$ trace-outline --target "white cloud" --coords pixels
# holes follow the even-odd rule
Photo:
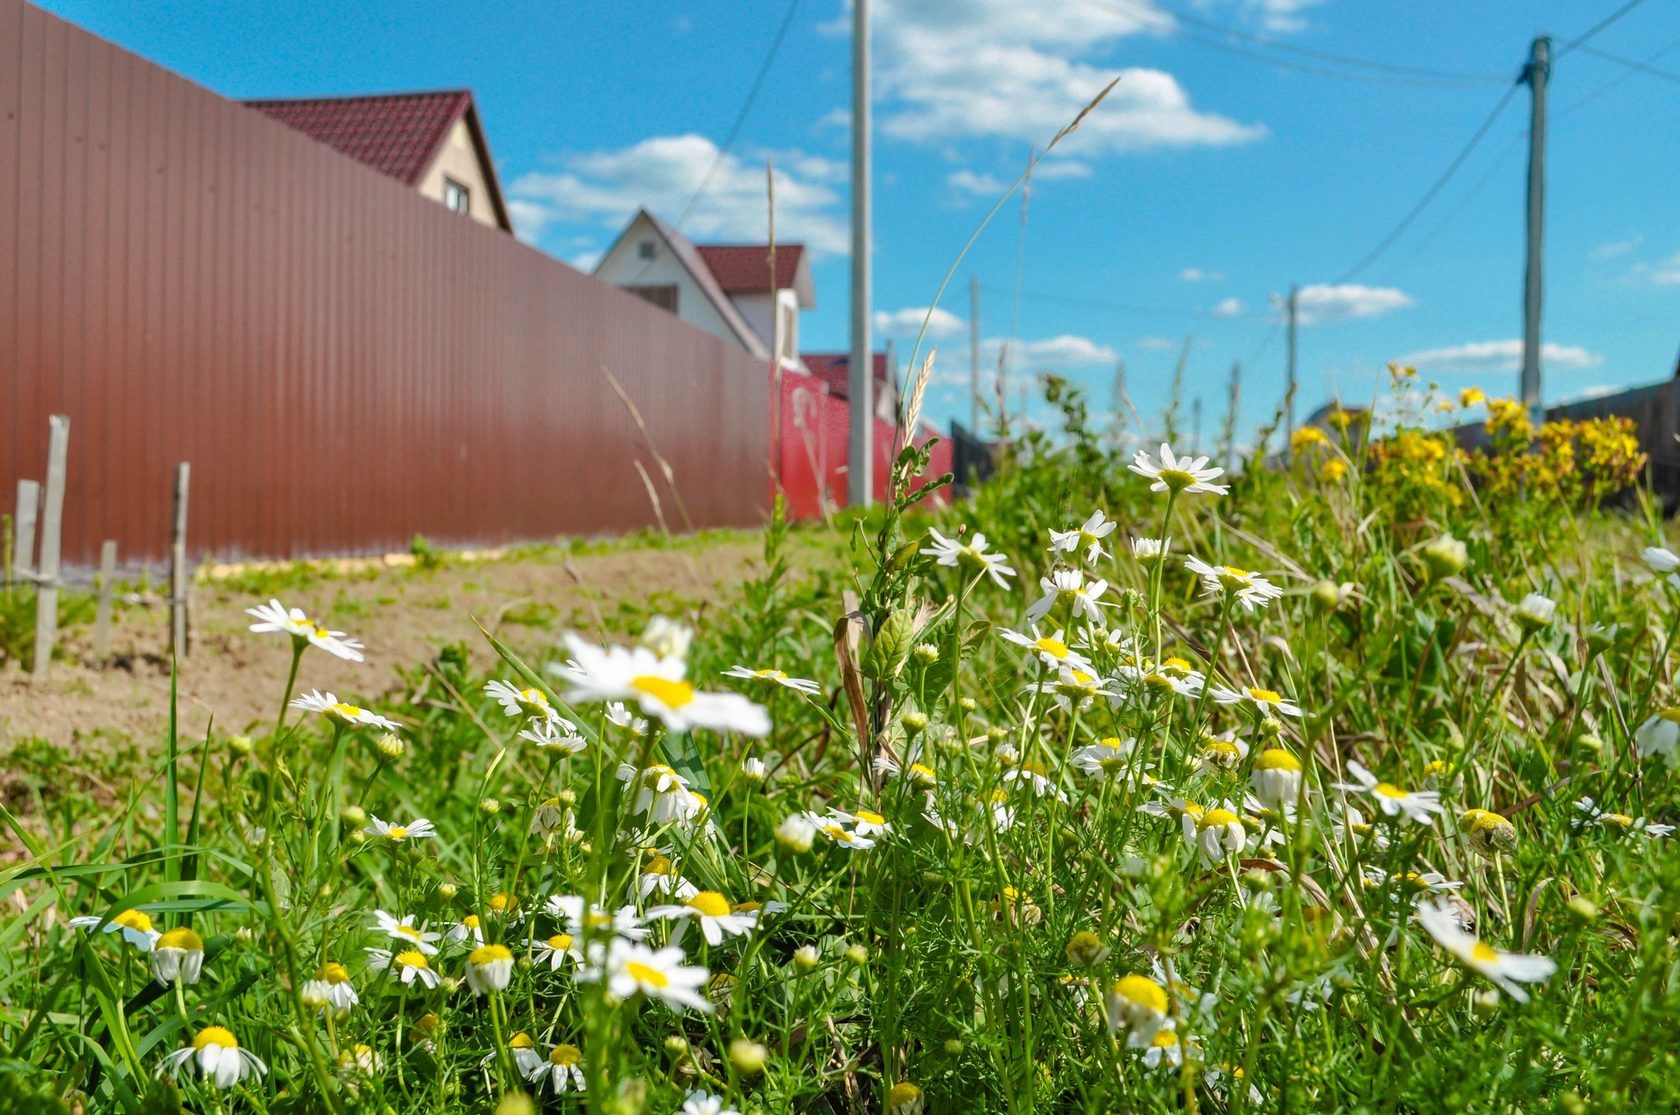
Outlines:
[[[1435,373],[1475,373],[1514,372],[1520,367],[1523,342],[1519,339],[1476,342],[1415,352],[1402,358],[1401,363],[1416,366],[1421,371]],[[1559,370],[1576,370],[1595,367],[1603,363],[1603,357],[1582,347],[1544,343],[1541,350],[1542,366]]]
[[[1157,9],[1147,9],[1143,21],[1125,9],[1078,3],[1047,5],[1008,0],[874,0],[881,127],[884,134],[908,141],[945,143],[955,137],[991,137],[1041,144],[1063,127],[1118,74],[1121,83],[1067,142],[1076,151],[1113,153],[1240,144],[1263,137],[1265,128],[1194,108],[1187,93],[1170,73],[1142,67],[1118,68],[1100,58],[1121,38],[1170,30],[1173,17]],[[844,34],[850,21],[840,20],[831,29]]]
[[[1593,248],[1590,253],[1591,258],[1596,261],[1605,261],[1628,254],[1640,247],[1643,242],[1643,234],[1637,234],[1632,237],[1624,240],[1603,243]]]
[[[1138,343],[1138,348],[1147,351],[1168,351],[1178,347],[1178,342],[1164,336],[1147,336],[1140,339]]]
[[[1000,337],[982,341],[982,366],[996,367],[1003,344],[1008,343],[1011,363],[1018,371],[1029,374],[1043,369],[1061,369],[1112,363],[1118,359],[1118,353],[1112,348],[1081,336],[1065,334],[1038,340],[1008,342]]]
[[[1414,301],[1409,295],[1395,288],[1369,287],[1357,284],[1314,284],[1300,288],[1298,295],[1298,320],[1303,326],[1353,319],[1377,318],[1391,311],[1413,306]]]
[[[1324,0],[1243,0],[1243,7],[1265,30],[1280,34],[1293,33],[1305,30],[1307,22],[1300,13],[1324,2]]]
[[[1010,186],[1001,179],[989,174],[979,173],[963,168],[947,176],[947,185],[960,192],[980,197],[997,198]]]
[[[1188,283],[1211,282],[1222,282],[1225,277],[1222,272],[1215,270],[1206,270],[1194,267],[1187,267],[1182,270],[1179,276],[1180,280]]]
[[[768,233],[768,205],[764,165],[728,153],[719,161],[717,145],[705,137],[691,134],[653,137],[622,149],[569,154],[561,159],[559,170],[527,173],[514,180],[507,189],[522,235],[534,240],[555,224],[570,222],[618,229],[641,207],[674,221],[680,216],[704,180],[707,187],[684,222],[684,231],[697,239],[762,240]],[[776,226],[779,240],[804,242],[817,254],[843,254],[849,246],[849,231],[834,184],[838,163],[795,152],[778,152],[775,161]]]
[[[542,205],[510,197],[506,204],[509,216],[513,224],[516,236],[521,240],[528,243],[535,243],[541,239],[549,222],[549,212]]]
[[[1094,176],[1094,171],[1088,164],[1074,160],[1052,156],[1039,163],[1033,170],[1033,181],[1047,180],[1088,179]]]
[[[1635,275],[1655,285],[1664,286],[1680,285],[1680,251],[1664,260],[1654,263],[1636,263],[1632,269]]]
[[[1215,317],[1233,317],[1245,313],[1245,306],[1237,297],[1227,297],[1214,306],[1210,312]]]
[[[574,268],[585,272],[592,272],[604,254],[598,250],[589,250],[578,254],[569,261]]]
[[[927,307],[908,307],[894,312],[880,311],[874,314],[874,329],[884,336],[899,338],[914,338],[921,329],[925,318],[927,322],[927,337],[936,340],[959,336],[967,329],[964,320],[943,309],[933,308],[930,315]]]

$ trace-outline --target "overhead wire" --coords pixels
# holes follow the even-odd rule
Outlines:
[[[1680,73],[1674,72],[1653,67],[1645,62],[1629,59],[1588,46],[1583,45],[1579,49],[1584,53],[1622,66],[1637,73],[1673,82],[1680,83]],[[1659,55],[1670,48],[1665,48]]]
[[[1625,4],[1602,19],[1584,32],[1557,49],[1552,56],[1552,61],[1560,60],[1574,50],[1580,48],[1587,42],[1641,5],[1646,0],[1629,0]]]

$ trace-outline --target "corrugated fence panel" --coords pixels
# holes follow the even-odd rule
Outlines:
[[[68,562],[93,564],[103,538],[116,538],[125,560],[161,560],[167,551],[173,466],[183,459],[194,465],[189,543],[194,555],[281,556],[402,549],[417,532],[448,545],[637,530],[656,520],[637,462],[647,471],[670,527],[757,524],[768,508],[766,370],[745,352],[431,201],[267,117],[195,86],[18,0],[0,0],[0,406],[0,500],[8,506],[18,477],[40,477],[50,412],[73,419],[63,546]],[[616,376],[645,422],[645,435],[609,386],[604,369]],[[669,488],[645,441],[670,460],[677,492]]]

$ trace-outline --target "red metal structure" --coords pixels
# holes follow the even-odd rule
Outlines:
[[[115,538],[128,560],[162,558],[168,541],[172,466],[185,459],[194,465],[189,542],[193,554],[289,556],[402,549],[416,532],[444,543],[478,543],[639,529],[656,521],[637,461],[644,465],[674,529],[684,523],[637,426],[601,371],[609,368],[642,413],[648,437],[672,464],[681,501],[696,526],[759,523],[768,510],[770,403],[763,364],[737,348],[432,201],[259,111],[227,100],[17,0],[0,0],[0,500],[42,468],[49,413],[72,417],[64,558],[92,564],[103,538]]]

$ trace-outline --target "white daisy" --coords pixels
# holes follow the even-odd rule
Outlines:
[[[1185,568],[1200,579],[1205,595],[1224,597],[1229,595],[1251,612],[1282,596],[1283,590],[1259,574],[1229,565],[1213,566],[1194,556],[1188,556],[1184,562]]]
[[[1097,776],[1119,773],[1128,767],[1137,742],[1132,738],[1106,737],[1097,742],[1077,749],[1070,754],[1069,761],[1083,773],[1090,776]]]
[[[697,817],[704,806],[704,799],[692,791],[686,779],[672,768],[663,764],[657,764],[640,771],[630,764],[623,764],[618,768],[617,777],[636,792],[630,807],[634,813],[646,813],[653,824],[662,825],[677,822],[687,822]]]
[[[1607,811],[1598,806],[1591,797],[1584,797],[1575,803],[1575,808],[1584,815],[1583,822],[1596,823],[1613,832],[1651,838],[1661,838],[1671,835],[1676,826],[1651,822],[1643,817],[1635,818],[1627,814]]]
[[[1171,538],[1154,538],[1132,537],[1130,547],[1133,558],[1141,564],[1148,565],[1164,557],[1170,550]]]
[[[1352,783],[1336,783],[1331,785],[1336,789],[1369,794],[1383,813],[1389,817],[1400,816],[1419,824],[1434,825],[1434,815],[1442,811],[1438,791],[1405,791],[1391,783],[1380,781],[1356,760],[1349,760],[1346,767],[1356,781]]]
[[[1033,651],[1045,665],[1052,669],[1065,665],[1091,672],[1095,669],[1084,655],[1072,649],[1066,641],[1066,632],[1059,628],[1051,635],[1041,635],[1035,623],[1030,629],[1030,634],[1024,634],[1005,628],[998,628],[998,634],[1005,640]]]
[[[424,839],[436,837],[436,832],[432,822],[425,818],[418,818],[405,824],[392,824],[381,819],[374,815],[370,815],[371,823],[362,830],[366,835],[381,837],[394,842],[400,842],[412,839]]]
[[[204,944],[202,938],[190,928],[180,927],[163,932],[155,941],[148,960],[154,978],[161,987],[170,987],[178,980],[185,985],[198,983],[204,958]]]
[[[1238,855],[1246,848],[1248,836],[1241,817],[1232,803],[1226,799],[1213,808],[1204,809],[1192,802],[1184,802],[1181,811],[1181,825],[1185,841],[1209,863],[1222,862],[1228,855]]]
[[[553,707],[545,693],[536,688],[519,689],[501,680],[491,680],[484,685],[484,693],[498,702],[507,716],[514,717],[533,715],[548,720],[557,718],[559,714]]]
[[[647,910],[647,917],[656,920],[692,920],[697,922],[707,943],[714,946],[719,945],[727,937],[748,935],[756,926],[759,913],[756,909],[738,913],[723,895],[714,891],[698,891],[683,904],[655,906]]]
[[[301,609],[284,607],[276,598],[266,604],[247,609],[247,614],[260,621],[249,626],[249,630],[254,633],[281,632],[289,635],[298,642],[313,645],[344,660],[359,662],[364,660],[362,643],[346,636],[344,632],[328,630],[325,626],[310,619]]]
[[[481,920],[477,914],[469,914],[445,932],[443,939],[449,944],[462,944],[470,941],[474,947],[483,945],[485,941]]]
[[[530,717],[526,727],[518,733],[518,738],[534,743],[539,749],[552,749],[575,754],[585,749],[588,743],[579,733],[573,723],[557,715],[551,718],[540,716]]]
[[[582,968],[577,977],[581,982],[604,982],[609,997],[622,1002],[639,993],[658,999],[674,1010],[686,1008],[709,1013],[714,1008],[701,992],[709,977],[705,967],[686,965],[681,948],[669,947],[655,950],[639,943],[614,937],[598,961]]]
[[[365,709],[340,701],[335,694],[313,690],[290,701],[293,708],[316,713],[349,727],[374,727],[390,731],[397,731],[401,726],[394,721]]]
[[[1049,796],[1065,804],[1068,800],[1066,795],[1048,775],[1048,771],[1042,763],[1029,760],[1011,766],[1002,773],[1001,782],[1008,784],[1021,784],[1032,791],[1035,796],[1041,798]]]
[[[1169,1001],[1164,987],[1152,978],[1137,974],[1130,974],[1112,983],[1105,993],[1104,999],[1109,1030],[1127,1033],[1128,1045],[1146,1045],[1168,1022]]]
[[[1001,554],[987,552],[987,544],[984,534],[974,534],[970,543],[966,544],[945,537],[936,529],[930,528],[931,543],[921,550],[921,554],[934,557],[938,565],[952,567],[966,565],[983,573],[1000,587],[1007,587],[1007,577],[1015,576],[1015,571]]]
[[[1660,576],[1674,573],[1680,570],[1680,556],[1667,548],[1653,546],[1645,549],[1641,555],[1647,567]]]
[[[1207,467],[1208,457],[1176,457],[1168,444],[1162,443],[1159,463],[1142,450],[1137,451],[1129,470],[1152,480],[1151,491],[1226,494],[1229,486],[1211,483],[1225,472],[1221,467]]]
[[[1118,523],[1107,519],[1103,510],[1097,508],[1080,527],[1065,531],[1050,530],[1052,552],[1075,553],[1083,552],[1088,562],[1095,563],[1099,558],[1109,556],[1101,541],[1117,530]]]
[[[441,980],[438,973],[431,967],[426,954],[415,948],[397,952],[376,948],[367,948],[370,968],[377,970],[392,969],[405,987],[417,982],[427,989],[436,988]]]
[[[466,983],[475,996],[505,990],[510,982],[514,961],[511,950],[501,944],[481,944],[468,955],[465,970]]]
[[[1680,707],[1670,707],[1662,710],[1642,723],[1635,733],[1636,750],[1641,759],[1659,755],[1670,769],[1680,768]]]
[[[1297,718],[1303,717],[1303,711],[1299,706],[1276,691],[1257,687],[1245,687],[1239,690],[1231,690],[1220,687],[1210,689],[1210,696],[1220,704],[1250,703],[1264,715],[1281,715]]]
[[[1441,901],[1421,904],[1417,910],[1417,920],[1439,945],[1518,1002],[1528,1002],[1529,995],[1521,984],[1542,982],[1554,974],[1557,965],[1551,959],[1540,955],[1503,952],[1481,941],[1472,933],[1465,932],[1451,908]]]
[[[1303,779],[1303,768],[1300,760],[1289,751],[1279,748],[1267,748],[1256,757],[1250,776],[1250,783],[1257,798],[1269,808],[1281,808],[1292,805],[1297,801]]]
[[[330,1009],[340,1013],[348,1012],[359,1000],[347,970],[339,963],[325,962],[318,968],[311,979],[305,981],[300,989],[303,1002],[314,1009]]]
[[[182,1068],[190,1062],[202,1078],[218,1089],[233,1087],[248,1077],[261,1076],[267,1072],[267,1066],[257,1055],[241,1047],[233,1034],[224,1027],[211,1026],[197,1031],[191,1045],[174,1051],[164,1057],[156,1075],[161,1077],[166,1073],[178,1077]]]
[[[737,1109],[728,1106],[724,1098],[701,1090],[690,1091],[675,1115],[742,1115]]]
[[[751,680],[767,681],[809,696],[820,696],[821,689],[818,683],[812,680],[792,677],[779,669],[769,668],[750,668],[743,665],[737,665],[724,672],[723,676]]]
[[[1553,620],[1557,606],[1555,601],[1540,594],[1530,593],[1516,606],[1515,617],[1518,624],[1529,631],[1536,631],[1549,625]]]
[[[547,1083],[556,1095],[573,1087],[580,1093],[585,1091],[585,1077],[581,1067],[582,1057],[581,1050],[575,1045],[560,1043],[551,1048],[546,1058],[540,1060],[525,1074],[527,1082],[537,1085],[539,1093],[543,1083]]]
[[[556,971],[569,959],[576,963],[583,962],[583,954],[576,942],[576,937],[570,933],[556,933],[547,938],[532,941],[533,962],[539,965],[546,964],[552,971]]]
[[[572,687],[565,696],[571,704],[634,699],[645,713],[660,718],[669,731],[678,732],[701,728],[763,737],[771,729],[767,710],[735,693],[702,693],[685,679],[686,663],[682,658],[660,657],[646,647],[611,647],[604,650],[569,632],[565,641],[572,655],[571,663],[557,670]]]
[[[697,887],[682,876],[670,858],[662,853],[650,857],[644,862],[638,880],[638,894],[643,901],[656,894],[674,896],[681,899],[689,899],[699,892]]]
[[[98,927],[105,933],[121,933],[124,939],[141,952],[150,952],[160,935],[148,914],[140,910],[128,909],[117,914],[107,921],[104,917],[87,915],[70,918],[67,924],[73,928],[92,929]]]
[[[1049,576],[1040,579],[1042,594],[1025,612],[1029,622],[1036,624],[1046,616],[1061,602],[1069,603],[1072,617],[1083,616],[1100,624],[1103,605],[1100,598],[1107,592],[1108,582],[1098,579],[1087,583],[1082,570],[1063,567],[1052,570]]]
[[[424,923],[417,924],[414,915],[407,915],[399,918],[382,910],[376,910],[374,928],[390,938],[427,955],[435,955],[438,950],[436,943],[443,935],[426,929]]]
[[[590,902],[586,920],[584,899],[573,895],[555,895],[548,899],[544,907],[545,912],[566,922],[568,932],[575,937],[599,937],[605,934],[631,940],[643,940],[649,933],[633,905],[625,905],[613,910]]]

